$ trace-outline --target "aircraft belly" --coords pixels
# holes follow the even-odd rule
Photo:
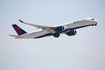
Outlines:
[[[42,36],[49,33],[50,32],[45,31],[47,32],[40,32],[36,34],[33,35],[34,38],[41,36]]]

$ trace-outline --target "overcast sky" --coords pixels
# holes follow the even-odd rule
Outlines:
[[[0,70],[105,70],[105,1],[103,0],[0,0]],[[38,39],[16,39],[7,35],[11,34],[15,34],[16,36],[16,33],[12,27],[11,25],[15,23],[28,32],[36,31],[36,28],[31,26],[26,25],[19,22],[18,19],[21,19],[27,22],[35,23],[43,25],[48,25],[52,26],[72,21],[77,19],[86,18],[89,17],[94,17],[97,21],[98,19],[98,25],[96,26],[92,26],[80,29],[77,29],[77,34],[74,36],[61,35],[59,38],[49,37],[42,38]]]

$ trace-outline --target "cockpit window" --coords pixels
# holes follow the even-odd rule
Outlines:
[[[90,19],[93,20],[94,20],[94,18]]]

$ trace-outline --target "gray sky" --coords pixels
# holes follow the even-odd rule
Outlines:
[[[1,18],[0,25],[0,70],[105,70],[105,13],[105,1],[103,0],[28,0],[30,1],[22,0],[0,0],[0,20]],[[97,21],[98,19],[98,26],[94,27],[92,27],[92,26],[80,29],[77,30],[77,35],[73,36],[70,37],[66,35],[62,35],[57,39],[52,36],[53,37],[49,37],[38,39],[25,40],[23,39],[15,39],[11,37],[7,36],[10,34],[17,34],[14,30],[11,25],[14,23],[18,24],[21,27],[28,32],[31,32],[36,30],[36,28],[27,25],[21,24],[17,19],[21,19],[28,22],[40,24],[45,25],[50,25],[52,26],[79,19],[88,17],[94,17]]]

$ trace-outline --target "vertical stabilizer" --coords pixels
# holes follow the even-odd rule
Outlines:
[[[22,35],[28,32],[25,31],[21,28],[15,24],[14,24],[12,25],[15,30],[16,31],[18,35]]]

